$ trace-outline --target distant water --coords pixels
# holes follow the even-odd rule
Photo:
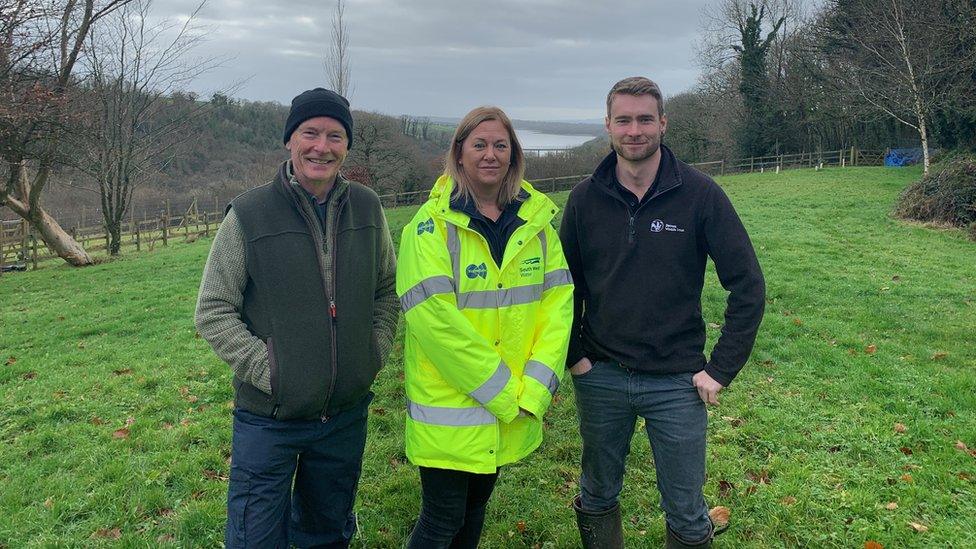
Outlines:
[[[523,149],[542,149],[571,148],[582,144],[594,138],[594,136],[584,135],[571,135],[551,134],[528,130],[515,130]]]

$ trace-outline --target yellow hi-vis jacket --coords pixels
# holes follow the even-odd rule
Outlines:
[[[453,181],[446,175],[436,181],[429,198],[402,232],[396,283],[406,321],[404,364],[408,412],[405,439],[407,457],[418,466],[491,474],[499,467],[519,460],[538,448],[542,440],[542,419],[562,378],[573,315],[573,285],[557,234],[550,223],[558,209],[550,199],[523,181],[522,188],[530,195],[521,205],[518,216],[527,222],[516,229],[506,245],[501,268],[493,261],[486,239],[468,226],[470,217],[449,207]]]

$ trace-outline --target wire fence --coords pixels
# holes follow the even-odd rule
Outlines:
[[[135,205],[130,208],[130,219],[121,226],[121,249],[151,250],[158,246],[167,246],[173,240],[191,241],[215,231],[223,217],[225,203],[218,195],[206,199],[189,197],[185,199]],[[754,172],[778,172],[791,169],[882,165],[885,152],[861,150],[853,147],[845,150],[777,155],[690,164],[710,176]],[[36,268],[39,262],[57,257],[37,237],[27,221],[19,220],[0,221],[0,273]],[[105,228],[100,209],[82,207],[71,217],[55,216],[78,243],[88,252],[108,250],[111,238]],[[380,194],[380,199],[385,208],[421,204],[431,192],[429,188],[417,190]],[[571,189],[589,173],[531,180],[532,185],[542,192],[557,192]]]

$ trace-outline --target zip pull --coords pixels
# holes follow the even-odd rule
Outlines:
[[[329,310],[330,316],[334,319],[338,318],[337,317],[337,309],[334,300],[330,300],[329,305]]]
[[[636,232],[635,225],[635,219],[633,215],[629,219],[629,224],[628,243],[633,244],[635,241]]]

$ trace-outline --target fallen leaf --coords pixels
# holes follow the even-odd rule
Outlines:
[[[939,351],[932,354],[930,358],[934,361],[941,360],[947,357],[948,353],[943,351]]]
[[[709,516],[716,528],[720,528],[725,527],[729,523],[731,512],[727,507],[721,506],[717,506],[709,510]]]
[[[526,524],[524,520],[518,520],[516,524],[516,528],[519,533],[524,533],[526,530]]]
[[[188,418],[186,418],[182,420],[181,419],[180,424],[183,426],[189,426],[191,422],[190,421]]]
[[[382,416],[386,414],[386,410],[383,408],[376,407],[378,408],[373,408],[371,411],[376,415]]]
[[[719,497],[723,499],[727,498],[734,490],[734,485],[726,480],[723,479],[718,481],[719,489]]]
[[[227,481],[228,477],[220,472],[209,469],[207,469],[202,472],[204,477],[210,480]]]
[[[50,496],[43,503],[44,507],[48,509],[52,509],[54,504],[53,500]]]
[[[121,439],[125,439],[129,437],[130,432],[128,428],[123,428],[117,430],[113,432],[113,438]]]
[[[877,346],[873,344],[869,345],[865,348],[865,353],[868,354],[874,354],[877,350]]]
[[[853,356],[857,354],[857,350],[855,349],[848,349],[847,352],[849,355]]]
[[[926,526],[920,523],[914,522],[908,522],[909,526],[917,532],[921,533],[926,532],[930,529]]]
[[[900,433],[904,433],[907,431],[907,427],[904,424],[900,423],[896,423],[895,422],[894,427],[895,432]]]
[[[892,281],[900,281],[901,279],[902,278],[898,275],[894,275],[893,277],[892,275]]]
[[[210,408],[210,406],[206,404],[201,404],[203,405],[198,406],[196,410],[198,412],[204,412]]]
[[[787,496],[780,500],[782,504],[788,506],[794,505],[797,501],[796,497],[791,496]]]
[[[172,423],[168,422],[164,422],[161,427],[165,430],[170,430],[174,427]]]
[[[193,395],[190,395],[187,397],[187,401],[191,403],[195,403],[199,400],[197,396]]]
[[[771,483],[770,482],[768,471],[762,470],[758,473],[751,471],[747,471],[746,475],[748,479],[758,484],[763,484],[767,485]]]
[[[114,528],[110,529],[104,528],[98,528],[92,535],[91,537],[118,540],[121,536],[121,532],[120,528]]]
[[[911,474],[910,473],[906,473],[902,475],[901,475],[900,479],[906,482],[911,483],[913,482],[913,478]]]
[[[880,288],[880,291],[885,292],[890,290],[890,287],[886,286],[884,286]]]
[[[836,453],[840,451],[842,449],[840,445],[836,445],[828,448],[828,452],[832,453]]]
[[[888,510],[895,510],[899,507],[897,503],[895,502],[890,502],[884,507]]]
[[[869,540],[864,543],[864,549],[884,549],[884,546],[880,543],[876,541],[872,540]]]
[[[86,346],[84,341],[79,341],[77,344],[77,348],[81,349],[85,349]]]
[[[58,316],[57,319],[59,321],[64,321],[65,319],[65,317],[63,316]]]
[[[123,368],[125,369],[121,369],[113,370],[113,374],[117,376],[125,375],[133,373],[131,368]]]
[[[7,366],[11,366],[17,362],[17,360],[15,356],[10,356],[6,359],[5,363]]]
[[[171,534],[161,534],[157,539],[157,543],[162,544],[171,542],[175,539],[173,535]]]
[[[36,378],[37,377],[37,373],[33,371],[31,371],[24,374],[23,374],[22,378],[25,380],[32,380]]]
[[[136,422],[136,418],[130,416],[126,418],[125,419],[125,425],[126,427],[130,427]]]
[[[802,326],[803,325],[803,321],[802,320],[798,318],[794,318],[793,321],[794,325],[798,326]]]
[[[722,416],[722,418],[730,423],[734,427],[740,426],[746,422],[743,419],[729,416]]]
[[[967,446],[964,442],[957,440],[955,444],[955,448],[962,451],[968,451],[968,447]]]
[[[913,451],[910,448],[906,447],[902,447],[899,449],[904,455],[909,456],[913,455]]]
[[[103,425],[105,422],[98,416],[94,416],[90,421],[91,424],[96,426]]]
[[[184,397],[184,398],[188,396],[190,391],[188,386],[183,386],[179,388],[180,395]]]
[[[963,472],[959,472],[956,477],[960,479],[961,480],[968,481],[972,479],[972,477],[969,473]]]

